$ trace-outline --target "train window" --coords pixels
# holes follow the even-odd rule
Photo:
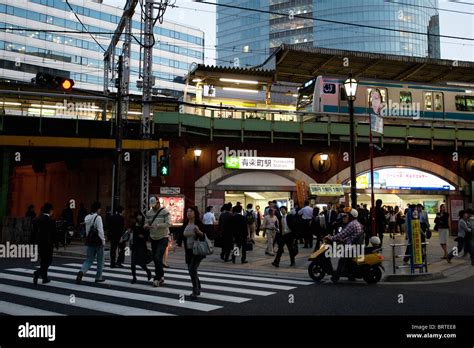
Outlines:
[[[463,111],[474,112],[474,97],[468,96],[457,95],[455,98],[455,103],[457,112],[458,111]]]
[[[434,96],[434,110],[437,111],[443,111],[443,94],[441,93],[436,93],[435,91]]]
[[[474,97],[466,96],[465,98],[466,106],[466,110],[470,112],[474,112]]]
[[[400,91],[400,103],[407,104],[412,103],[412,96],[411,92],[405,91]]]
[[[424,98],[425,110],[430,111],[432,110],[432,92],[425,92],[424,94]]]
[[[346,96],[345,88],[342,86],[341,85],[340,92],[340,100],[342,101],[346,101],[347,99],[347,94]]]

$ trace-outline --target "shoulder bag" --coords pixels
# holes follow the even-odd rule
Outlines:
[[[213,247],[212,243],[204,233],[204,240],[196,239],[193,244],[193,255],[200,256],[204,256],[211,255],[213,252]]]
[[[99,235],[99,232],[95,224],[96,218],[97,220],[98,215],[96,215],[91,226],[88,234],[87,235],[85,243],[88,246],[95,247],[102,246],[102,240]]]

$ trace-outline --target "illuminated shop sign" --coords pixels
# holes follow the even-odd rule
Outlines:
[[[240,169],[263,170],[295,170],[295,158],[287,158],[265,157],[226,157],[225,162],[225,169]]]
[[[454,190],[454,187],[444,180],[431,174],[419,170],[404,168],[389,168],[374,171],[374,188],[378,189],[397,190]],[[370,187],[370,172],[357,177],[357,188],[365,189]]]

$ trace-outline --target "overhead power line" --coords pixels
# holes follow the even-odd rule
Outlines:
[[[88,30],[79,17],[74,10],[71,5],[70,5],[68,0],[65,0],[66,3],[76,18],[82,26],[87,33],[89,33],[92,38],[101,49],[105,52],[106,52],[105,48],[100,44]]]
[[[470,38],[455,36],[421,32],[399,29],[387,28],[370,25],[353,23],[319,18],[310,17],[303,15],[294,14],[293,17],[296,18],[316,21],[326,23],[347,26],[362,28],[373,29],[393,32],[411,34],[427,36],[429,35],[435,37],[445,38],[452,39],[468,41],[474,41],[474,38]],[[200,3],[209,5],[242,10],[246,11],[270,14],[283,17],[287,17],[290,15],[287,13],[283,13],[274,11],[251,8],[234,5],[225,4],[208,2],[209,1],[200,1]]]

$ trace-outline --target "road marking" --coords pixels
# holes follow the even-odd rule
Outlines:
[[[254,276],[247,276],[230,273],[211,272],[205,271],[198,271],[199,275],[206,275],[219,277],[226,278],[231,278],[249,280],[255,280],[269,282],[288,284],[297,285],[311,285],[315,282],[278,278],[274,278]],[[188,274],[188,271],[184,269],[169,268],[165,268],[165,275],[168,273],[183,273]],[[112,270],[116,271],[122,271],[126,268],[130,272],[130,265],[124,263],[124,269],[116,268]],[[65,265],[68,266],[80,267],[83,265],[79,264],[70,263]],[[140,269],[136,271],[146,273]]]
[[[201,282],[208,282],[228,284],[246,286],[251,287],[264,288],[278,290],[291,290],[296,287],[290,286],[281,285],[273,284],[268,284],[256,282],[250,282],[233,280],[212,278],[206,277],[200,277],[199,278]],[[165,279],[171,278],[182,279],[189,279],[189,276],[185,275],[173,274],[169,273],[165,273]],[[112,271],[121,272],[128,272],[128,270],[115,269]],[[80,265],[77,266],[80,267]],[[95,268],[96,267],[90,267]]]
[[[203,289],[210,290],[227,292],[243,294],[247,295],[264,296],[269,296],[277,293],[273,292],[253,289],[249,289],[234,287],[219,286],[208,284],[201,284]],[[186,282],[172,280],[170,279],[166,279],[164,288],[169,285],[180,286],[190,288],[192,288],[192,285],[190,281]],[[123,273],[128,273],[128,271],[123,269],[114,269],[112,270],[108,270],[105,274],[106,277],[115,277],[119,274],[116,272]],[[50,269],[52,270],[56,270],[75,273],[76,274],[79,268],[77,267],[73,268],[59,267],[55,266],[51,266]],[[143,275],[147,274],[143,271],[136,271]],[[97,268],[93,265],[90,269],[94,270]]]
[[[207,312],[222,308],[221,306],[212,305],[186,301],[181,303],[178,298],[174,299],[148,295],[115,290],[94,286],[89,286],[84,283],[80,285],[58,282],[54,282],[46,285],[46,287],[58,288],[89,293],[119,298],[152,303],[165,305],[188,309],[190,309]],[[31,283],[31,278],[12,275],[10,274],[0,274],[0,278],[20,281],[23,282]]]
[[[177,295],[188,295],[189,293],[184,289],[179,289],[163,287],[153,287],[150,285],[136,284],[132,284],[128,282],[110,280],[112,279],[107,279],[105,284],[134,289],[138,289],[147,291],[172,294]],[[222,295],[213,293],[207,293],[201,292],[200,298],[233,303],[241,303],[252,300],[250,298],[246,298],[231,296]],[[71,280],[75,280],[77,276],[53,272],[48,272],[48,275],[57,278]],[[31,274],[31,270],[17,269],[9,269],[14,272]],[[131,280],[129,276],[118,274],[114,274],[115,278]],[[94,281],[93,277],[84,276],[83,279]],[[50,267],[50,269],[57,270],[64,270],[60,267]]]
[[[64,316],[64,314],[48,311],[40,309],[19,304],[2,301],[0,301],[0,312],[8,315],[21,316]]]
[[[119,315],[140,316],[145,316],[172,315],[166,313],[120,305],[82,298],[78,298],[75,303],[71,304],[69,295],[65,295],[36,290],[29,288],[21,288],[21,287],[2,284],[1,287],[1,292],[47,301],[70,306],[96,310],[102,312]],[[0,278],[20,281],[31,282],[31,278],[19,277],[10,275],[0,274]],[[49,284],[46,284],[44,289],[46,290]]]

